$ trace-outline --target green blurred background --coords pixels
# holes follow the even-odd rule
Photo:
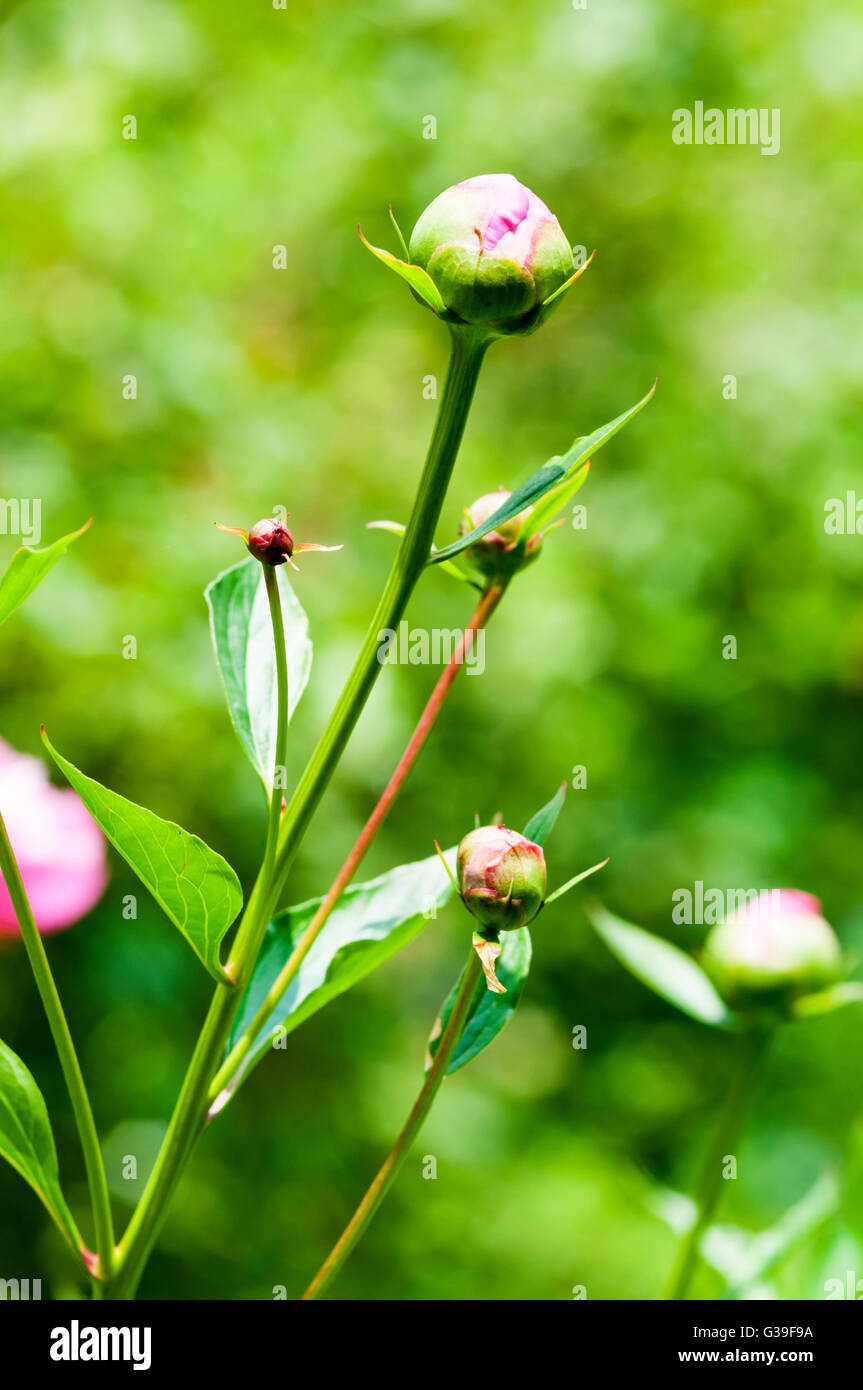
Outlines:
[[[1,33],[2,496],[43,498],[43,544],[94,516],[95,526],[3,632],[1,734],[35,754],[40,720],[76,764],[206,838],[250,881],[263,843],[264,817],[255,777],[236,745],[211,653],[202,588],[239,554],[212,522],[246,525],[284,502],[300,537],[346,546],[339,555],[307,557],[294,584],[312,622],[317,664],[292,730],[292,768],[299,772],[346,674],[391,560],[394,540],[364,523],[407,514],[434,413],[422,379],[445,370],[445,332],[359,244],[355,228],[390,246],[389,201],[406,228],[439,190],[474,173],[510,170],[548,201],[574,243],[599,250],[595,263],[541,334],[492,347],[442,521],[442,541],[477,494],[516,481],[661,382],[653,403],[597,459],[586,488],[587,530],[560,529],[493,621],[483,679],[462,679],[363,876],[459,839],[478,810],[519,825],[582,763],[589,785],[572,792],[548,852],[553,883],[610,854],[595,889],[614,910],[695,949],[701,931],[671,924],[671,892],[682,887],[800,887],[818,894],[850,953],[863,953],[860,857],[863,538],[824,534],[824,503],[860,483],[860,228],[863,20],[856,5],[675,0],[547,0],[527,8],[513,0],[384,0],[346,5],[94,0],[86,6],[36,0],[6,8]],[[675,1248],[656,1193],[691,1190],[733,1061],[726,1039],[681,1017],[623,973],[590,932],[579,889],[536,925],[534,967],[521,1011],[493,1048],[450,1082],[384,1210],[333,1291],[340,1298],[491,1299],[655,1298]],[[231,1110],[202,1143],[140,1292],[152,1298],[269,1298],[277,1284],[296,1297],[335,1239],[400,1125],[419,1083],[426,1032],[462,960],[467,921],[453,905],[399,958],[309,1022],[255,1071]],[[114,855],[110,888],[93,916],[49,944],[104,1134],[121,1224],[137,1185],[120,1179],[122,1155],[151,1160],[210,994],[208,979],[175,931],[143,897],[137,923],[120,917],[133,878]],[[825,1173],[836,1175],[838,1201],[769,1277],[774,1295],[823,1298],[826,1278],[863,1277],[862,1009],[787,1029],[768,1062],[721,1218],[753,1234],[773,1224]],[[427,697],[435,671],[404,666],[386,669],[294,869],[290,901],[322,893],[372,806]],[[90,1231],[78,1148],[54,1054],[21,949],[0,953],[1,1034],[32,1068],[53,1111],[64,1185],[85,1231]],[[46,1278],[55,1297],[73,1295],[73,1274],[36,1200],[0,1165],[0,1275]],[[671,112],[693,104],[781,108],[781,152],[672,144]],[[471,595],[437,571],[424,579],[409,612],[414,625],[453,627],[467,618]],[[693,1291],[716,1297],[719,1277],[703,1268]],[[438,1181],[422,1180],[422,1155],[437,1156]],[[587,1024],[587,1051],[572,1049],[574,1025]],[[738,638],[737,661],[721,659],[725,634]],[[125,375],[137,376],[137,401],[122,399]],[[277,244],[288,247],[288,270],[272,269]],[[138,660],[121,659],[127,634],[137,637]],[[137,117],[137,140],[122,139],[124,116]]]

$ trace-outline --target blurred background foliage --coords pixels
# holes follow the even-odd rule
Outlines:
[[[856,5],[679,0],[547,0],[528,9],[512,0],[380,0],[274,8],[197,0],[26,0],[1,25],[2,496],[43,499],[43,544],[94,516],[94,527],[2,634],[2,737],[35,754],[42,720],[63,752],[93,775],[203,836],[251,880],[265,822],[256,780],[234,740],[210,650],[202,588],[240,554],[212,523],[245,525],[285,503],[298,536],[346,546],[338,555],[306,557],[294,584],[313,624],[317,665],[292,733],[291,766],[298,772],[343,681],[391,560],[393,538],[363,529],[375,517],[405,519],[435,411],[422,382],[445,369],[445,332],[359,245],[356,222],[376,244],[392,245],[388,201],[406,228],[439,190],[473,173],[509,170],[536,189],[597,261],[540,335],[492,347],[442,523],[443,542],[477,494],[520,478],[660,383],[654,402],[597,460],[586,488],[587,530],[559,530],[493,621],[484,678],[463,678],[362,876],[459,839],[478,809],[519,826],[582,763],[588,787],[572,792],[548,851],[553,884],[609,853],[612,862],[592,886],[614,910],[695,949],[702,932],[671,924],[671,892],[682,887],[801,887],[818,894],[850,953],[863,951],[860,861],[863,538],[824,534],[824,502],[859,484],[860,333],[859,223],[863,20]],[[656,1297],[675,1243],[657,1212],[657,1189],[690,1191],[733,1060],[726,1040],[676,1014],[621,971],[589,931],[578,890],[536,924],[534,968],[521,1012],[491,1051],[449,1083],[395,1191],[335,1290],[338,1297],[492,1299]],[[203,1141],[141,1290],[145,1297],[270,1298],[274,1284],[297,1296],[340,1230],[402,1121],[418,1084],[427,1029],[462,960],[467,922],[453,905],[400,957],[305,1026],[255,1072],[230,1112]],[[138,921],[122,920],[121,899],[135,884],[118,857],[101,907],[49,946],[104,1133],[120,1220],[139,1186],[120,1177],[126,1153],[145,1171],[173,1101],[211,986],[186,946],[142,893]],[[769,1060],[721,1218],[754,1233],[776,1221],[824,1172],[838,1174],[840,1202],[770,1275],[776,1295],[823,1298],[826,1278],[863,1277],[862,1010],[787,1029]],[[386,670],[296,864],[290,900],[323,892],[367,815],[422,707],[436,672],[404,665]],[[87,1231],[82,1165],[55,1058],[21,949],[0,955],[1,1033],[33,1069],[55,1115],[62,1179]],[[43,1276],[59,1296],[75,1289],[57,1239],[14,1173],[0,1165],[0,1275]],[[672,144],[671,113],[693,104],[781,109],[781,152]],[[470,592],[430,572],[409,610],[413,625],[454,627],[468,617]],[[720,1278],[702,1268],[694,1292],[716,1297]],[[422,1180],[422,1155],[438,1157],[438,1181]],[[737,636],[737,660],[721,658],[725,635]],[[571,1046],[575,1025],[587,1025],[587,1050]],[[137,376],[137,400],[122,399],[125,375]],[[137,117],[137,140],[122,139],[124,116]],[[288,269],[272,268],[276,245],[287,246]]]

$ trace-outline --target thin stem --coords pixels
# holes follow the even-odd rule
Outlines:
[[[753,1025],[748,1028],[743,1040],[736,1070],[733,1076],[717,1131],[702,1172],[696,1199],[696,1214],[692,1225],[681,1242],[672,1272],[661,1298],[668,1300],[681,1300],[685,1298],[698,1257],[700,1241],[712,1218],[721,1190],[724,1163],[739,1131],[746,1107],[758,1078],[759,1064],[765,1053],[771,1037],[769,1030]]]
[[[35,922],[2,816],[0,816],[0,869],[13,905],[23,941],[55,1044],[75,1117],[85,1164],[94,1223],[98,1262],[95,1266],[89,1251],[82,1247],[80,1254],[95,1281],[110,1278],[114,1260],[114,1230],[106,1174],[92,1109],[70,1031],[41,937]]]
[[[271,791],[267,838],[262,870],[263,879],[268,883],[272,881],[282,810],[282,785],[285,777],[287,750],[289,707],[287,662],[283,615],[280,601],[277,569],[266,563],[263,568],[274,638],[277,696],[277,710],[273,781]]]
[[[222,1109],[229,1099],[241,1065],[276,1007],[298,972],[302,963],[355,874],[371,843],[398,795],[429,735],[449,691],[471,648],[474,634],[488,622],[503,596],[505,586],[493,585],[485,590],[447,666],[441,675],[406,747],[378,802],[327,893],[246,1031],[236,1044],[210,1086],[209,1097],[214,1103],[211,1113]]]
[[[130,1222],[120,1248],[121,1269],[111,1291],[116,1298],[133,1298],[144,1266],[167,1213],[168,1205],[196,1140],[207,1122],[207,1095],[268,924],[280,896],[294,856],[381,670],[378,653],[381,630],[397,626],[427,560],[489,338],[462,330],[452,332],[450,361],[427,456],[408,524],[384,591],[351,673],[283,818],[272,883],[260,873],[237,930],[228,969],[238,986],[217,985],[152,1175]]]
[[[472,947],[453,1008],[431,1066],[405,1125],[388,1156],[340,1238],[303,1295],[303,1301],[318,1299],[339,1272],[368,1227],[396,1177],[436,1098],[466,1021],[481,969],[479,959]]]

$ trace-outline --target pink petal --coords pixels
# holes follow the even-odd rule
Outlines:
[[[16,752],[0,739],[0,807],[38,930],[48,933],[69,926],[88,913],[103,894],[108,878],[105,840],[100,829],[73,791],[52,786],[40,761]],[[17,936],[20,932],[6,885],[0,878],[0,935]]]

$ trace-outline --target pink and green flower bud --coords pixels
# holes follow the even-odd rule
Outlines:
[[[509,173],[473,177],[446,190],[433,201],[418,220],[409,242],[410,262],[427,271],[451,316],[465,324],[486,326],[497,333],[526,332],[536,326],[549,300],[566,286],[575,273],[572,250],[556,218],[542,201]]]
[[[547,887],[546,865],[541,847],[518,833],[501,826],[490,825],[477,828],[466,835],[459,845],[456,872],[458,887],[463,903],[485,931],[494,933],[521,928],[534,920],[544,901]]]
[[[542,536],[538,533],[529,537],[527,533],[527,522],[534,508],[528,507],[497,528],[481,537],[468,548],[467,555],[473,566],[488,580],[494,582],[509,578],[513,573],[524,568],[538,558],[542,545]],[[485,494],[466,509],[466,521],[460,524],[460,535],[484,525],[512,494],[502,487],[498,491]]]
[[[704,947],[704,964],[728,1003],[736,1010],[760,1006],[781,1007],[799,997],[826,989],[838,979],[842,966],[841,948],[832,928],[822,916],[820,902],[812,895],[794,890],[773,890],[761,894],[711,930]]]

